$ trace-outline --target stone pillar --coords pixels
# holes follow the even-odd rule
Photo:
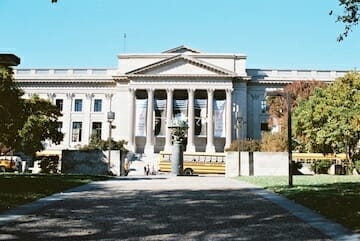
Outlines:
[[[208,95],[207,112],[207,137],[206,152],[215,152],[214,139],[214,116],[213,109],[214,93],[214,89],[208,89],[207,91]]]
[[[167,127],[170,125],[171,125],[173,110],[173,89],[166,89],[167,95],[166,114],[166,131],[165,144],[164,151],[169,151],[170,153],[172,149],[171,142],[171,130]]]
[[[225,133],[226,137],[225,144],[225,149],[229,148],[231,144],[232,138],[232,89],[226,89],[226,108],[225,112],[226,114],[225,121],[226,119],[225,128]]]
[[[144,153],[146,154],[150,154],[154,153],[154,145],[153,141],[154,137],[153,126],[153,121],[154,101],[154,89],[147,89],[148,100],[147,109],[147,120],[146,127],[147,125],[146,132],[146,141]]]
[[[196,150],[194,142],[195,128],[195,120],[194,103],[194,99],[195,89],[188,89],[188,128],[189,126],[188,133],[187,144],[186,151],[189,152],[195,152]]]
[[[136,99],[136,89],[132,88],[129,89],[130,95],[130,99],[129,118],[129,130],[128,145],[128,149],[133,152],[137,151],[136,150],[135,141],[135,115],[136,109],[135,105]]]

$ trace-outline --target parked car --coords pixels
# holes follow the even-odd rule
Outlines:
[[[21,170],[22,161],[21,157],[17,156],[0,156],[0,172],[12,172],[16,171]]]

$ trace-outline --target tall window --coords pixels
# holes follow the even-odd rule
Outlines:
[[[101,112],[102,110],[102,100],[100,99],[95,99],[94,102],[94,112]]]
[[[76,112],[81,112],[82,110],[82,99],[75,99],[74,110]]]
[[[261,111],[262,113],[266,113],[267,111],[267,101],[266,100],[262,100],[261,103]]]
[[[60,132],[62,132],[63,124],[64,123],[60,121],[58,122],[57,123],[57,130]]]
[[[81,142],[82,134],[82,122],[73,122],[72,129],[72,142]]]
[[[63,111],[63,99],[56,99],[56,104],[57,108],[61,111]]]
[[[92,135],[96,136],[99,139],[101,139],[102,127],[102,123],[100,122],[93,122],[92,125]]]

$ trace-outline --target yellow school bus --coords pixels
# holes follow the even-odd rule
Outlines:
[[[225,153],[215,153],[193,152],[184,152],[183,165],[183,171],[184,175],[205,174],[225,174],[225,161],[226,157]],[[171,172],[171,153],[162,151],[159,156],[159,172]]]

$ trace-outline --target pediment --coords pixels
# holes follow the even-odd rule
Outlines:
[[[167,50],[162,53],[180,53],[178,54],[183,53],[200,53],[200,52],[196,50],[186,46],[182,45],[181,46]]]
[[[183,75],[206,76],[235,76],[236,73],[211,64],[185,55],[178,55],[166,59],[150,65],[145,66],[141,68],[125,73],[128,75],[149,75],[168,76],[177,75],[175,76]]]

